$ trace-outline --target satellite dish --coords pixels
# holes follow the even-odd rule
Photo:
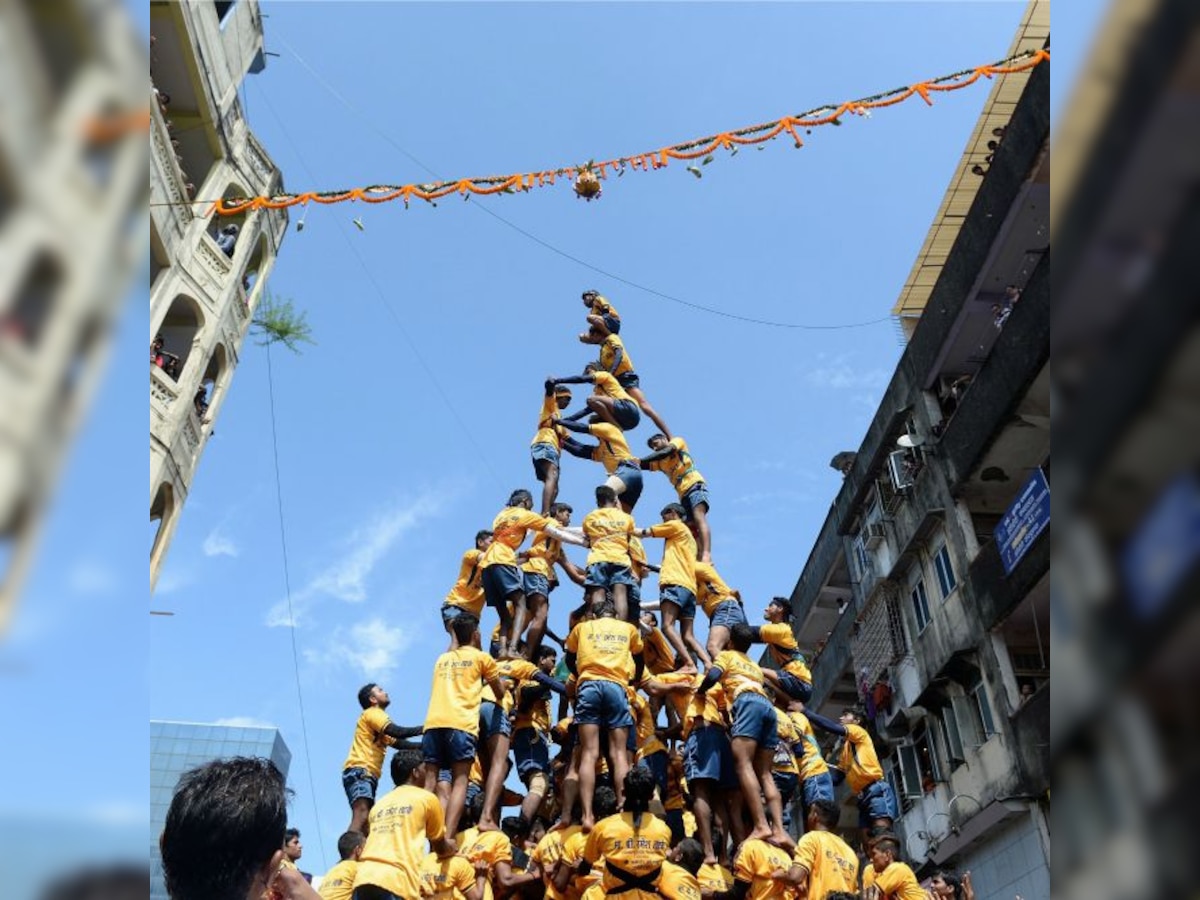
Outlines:
[[[901,447],[911,449],[921,445],[925,442],[923,437],[911,435],[906,433],[900,436],[897,440],[897,445]]]

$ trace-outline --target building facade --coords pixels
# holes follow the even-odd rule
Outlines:
[[[262,19],[256,0],[151,2],[151,149],[151,220],[150,517],[158,523],[152,542],[150,576],[153,590],[203,450],[229,388],[243,342],[286,229],[286,211],[256,211],[232,218],[213,214],[211,200],[281,192],[282,174],[249,128],[238,91],[245,76],[264,67]]]
[[[881,761],[902,807],[896,829],[909,862],[924,875],[941,866],[971,871],[979,900],[1049,897],[1049,678],[1050,674],[1049,501],[1050,405],[1049,66],[1034,69],[1000,131],[977,187],[866,437],[843,469],[845,478],[791,597],[800,646],[815,647],[813,708],[836,719],[845,705],[865,704]],[[846,826],[856,822],[853,798],[844,796]]]
[[[150,900],[167,900],[158,843],[177,782],[183,773],[213,760],[240,756],[269,758],[286,778],[291,763],[291,753],[277,728],[271,727],[241,727],[152,720],[150,724]]]

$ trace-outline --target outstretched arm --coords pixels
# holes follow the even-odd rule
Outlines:
[[[593,460],[593,455],[597,445],[581,443],[573,438],[567,437],[562,441],[562,449],[574,456],[589,460]]]
[[[586,539],[572,529],[566,529],[553,525],[548,525],[543,529],[544,533],[561,542],[578,546],[587,546]]]
[[[571,417],[564,419],[560,418],[556,418],[552,420],[554,424],[560,425],[570,431],[582,434],[590,434],[590,429],[588,424],[575,421]],[[581,418],[581,415],[573,418]],[[583,414],[586,414],[586,409]]]
[[[806,709],[805,714],[810,723],[828,732],[843,736],[847,734],[846,728],[838,722],[832,720],[820,715],[814,711]]]
[[[708,669],[703,680],[697,689],[701,693],[705,693],[718,681],[724,673],[724,670],[714,665]]]
[[[580,375],[576,376],[569,376],[549,379],[554,385],[563,384],[579,384],[592,383],[594,380],[592,375]]]
[[[410,727],[397,725],[394,723],[389,722],[383,729],[384,734],[398,741],[422,735],[424,730],[424,726],[414,726]]]
[[[607,369],[608,373],[615,375],[617,370],[621,363],[624,357],[622,346],[615,346],[613,350],[613,360],[611,364]]]
[[[642,468],[646,468],[647,464],[666,459],[677,452],[677,448],[673,444],[660,450],[652,452],[640,458],[640,464]]]

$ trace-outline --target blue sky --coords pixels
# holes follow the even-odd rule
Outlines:
[[[198,471],[152,607],[176,613],[147,622],[137,597],[151,534],[110,524],[84,508],[143,521],[144,457],[126,438],[145,429],[143,369],[147,326],[143,293],[123,322],[107,384],[71,460],[39,563],[3,659],[26,676],[17,709],[41,716],[50,689],[82,729],[122,724],[133,746],[54,750],[57,769],[82,766],[84,784],[13,784],[6,809],[70,802],[111,818],[145,806],[144,718],[277,723],[293,752],[294,822],[305,834],[305,867],[322,872],[349,817],[338,777],[358,709],[353,694],[368,679],[391,689],[395,720],[416,724],[425,713],[431,663],[445,645],[437,610],[476,529],[487,526],[513,487],[536,487],[527,451],[546,374],[576,374],[592,356],[574,337],[582,328],[581,290],[596,287],[616,304],[646,393],[676,432],[687,438],[712,491],[715,564],[756,611],[773,594],[790,592],[841,479],[827,464],[838,450],[856,449],[902,349],[891,324],[824,332],[748,325],[674,304],[567,259],[474,207],[484,206],[560,251],[628,281],[707,306],[769,320],[822,326],[884,318],[899,292],[987,92],[983,86],[814,131],[800,151],[784,140],[718,157],[698,181],[679,164],[606,182],[603,199],[584,204],[564,185],[519,196],[438,204],[315,207],[285,241],[270,287],[307,311],[317,342],[298,356],[272,349],[281,482],[296,629],[287,627],[265,351],[249,341]],[[641,151],[884,89],[1003,57],[1024,4],[264,4],[269,67],[245,84],[248,118],[294,190],[431,180],[397,145],[445,178],[533,170]],[[568,458],[560,496],[585,514],[600,467]],[[651,474],[636,518],[649,523],[674,495],[665,478]],[[291,648],[295,636],[310,746],[302,739]],[[573,589],[552,597],[552,624],[561,625]],[[128,723],[115,704],[149,693]],[[354,105],[352,110],[311,76],[300,58]],[[631,437],[640,449],[651,430],[644,424]]]

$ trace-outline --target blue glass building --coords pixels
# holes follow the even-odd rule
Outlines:
[[[291,753],[278,729],[273,727],[246,727],[151,720],[150,725],[150,859],[151,863],[150,900],[167,900],[159,853],[158,842],[177,782],[184,772],[216,759],[240,756],[270,758],[286,778],[291,763]]]

